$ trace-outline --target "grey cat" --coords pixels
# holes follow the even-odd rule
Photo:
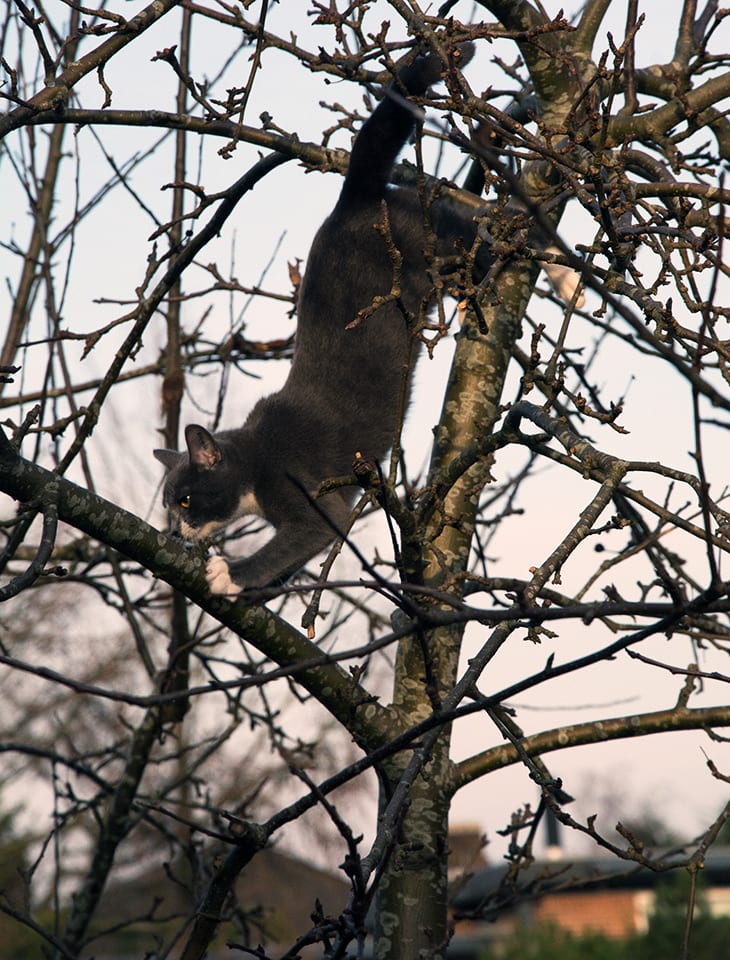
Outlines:
[[[354,486],[341,487],[311,502],[322,480],[352,474],[355,455],[380,462],[391,448],[408,391],[413,321],[435,304],[434,283],[473,243],[477,228],[473,215],[440,198],[429,205],[427,216],[416,190],[387,185],[396,157],[415,127],[415,110],[404,95],[422,96],[442,73],[441,59],[427,54],[406,65],[356,137],[339,199],[313,240],[299,297],[296,344],[291,369],[282,390],[258,401],[242,427],[213,434],[197,424],[185,429],[187,453],[156,449],[155,455],[168,470],[163,497],[173,532],[195,542],[245,514],[259,514],[276,527],[273,537],[253,555],[229,562],[217,555],[208,562],[207,577],[211,593],[233,596],[245,588],[259,588],[282,582],[327,546],[346,525],[357,490]],[[475,259],[476,280],[490,267],[489,246],[483,242]],[[462,65],[472,56],[469,44],[459,50]],[[424,255],[434,237],[436,262]],[[397,271],[400,289],[392,296]]]

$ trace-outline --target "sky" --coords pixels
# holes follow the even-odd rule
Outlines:
[[[669,734],[553,754],[547,763],[579,799],[573,811],[586,817],[597,807],[616,809],[615,794],[621,795],[619,815],[632,816],[655,804],[658,795],[672,827],[692,833],[713,816],[727,797],[727,787],[708,776],[704,749],[729,773],[730,750],[697,734]],[[305,261],[313,233],[336,199],[340,181],[336,175],[308,172],[291,162],[275,172],[243,201],[218,241],[205,251],[203,263],[215,260],[245,283],[289,293],[287,262]],[[119,189],[106,199],[107,229],[101,239],[95,219],[82,224],[75,237],[74,266],[63,301],[65,324],[74,331],[90,331],[120,315],[143,274],[154,217],[139,211]],[[116,404],[104,415],[90,446],[101,493],[162,524],[158,493],[160,470],[148,451],[158,444],[156,383],[120,390]],[[615,343],[605,373],[606,395],[626,398],[627,437],[601,431],[599,446],[614,455],[669,461],[680,470],[692,467],[690,398],[653,376],[634,377],[630,354]],[[669,707],[677,697],[678,679],[621,658],[587,672],[576,689],[575,679],[558,680],[520,704],[520,722],[534,729],[587,719]],[[351,86],[323,84],[321,75],[308,74],[282,53],[268,50],[244,120],[255,125],[264,109],[278,126],[315,142],[336,117],[323,103],[341,102],[367,112],[360,92]],[[568,481],[548,467],[539,482],[549,508],[510,523],[512,541],[498,541],[494,569],[507,575],[528,576],[524,556],[539,564],[592,493],[579,478]],[[156,50],[170,44],[171,27],[166,23],[153,30],[142,45],[150,57],[116,58],[106,72],[115,108],[172,107],[175,88],[169,68],[150,59]],[[452,821],[478,824],[498,850],[505,843],[496,834],[515,806],[538,799],[523,770],[514,766],[462,792],[454,801]],[[431,430],[437,419],[453,346],[440,344],[434,359],[421,358],[406,436],[411,469],[427,463]],[[56,211],[59,226],[67,219],[78,196],[83,203],[106,181],[111,171],[92,129],[83,129],[69,143],[67,190]],[[237,295],[205,321],[211,339],[221,339],[245,317],[248,338],[269,340],[290,334],[293,323],[280,303],[249,302]],[[487,693],[539,668],[552,648],[560,655],[582,649],[582,628],[566,625],[553,645],[514,644],[496,659],[483,691]],[[251,363],[245,373],[232,375],[221,426],[236,426],[259,396],[276,388],[287,374],[285,363],[264,371]],[[675,40],[665,23],[676,22],[677,0],[644,4],[649,20],[638,37],[639,62],[667,61]],[[218,144],[202,145],[190,168],[201,162],[209,193],[229,185],[257,155],[256,149],[243,144],[229,161],[215,155]],[[131,176],[131,185],[142,192],[159,220],[166,219],[171,195],[155,188],[171,180],[169,145]],[[332,37],[309,22],[309,4],[272,4],[269,25],[272,32],[293,32],[311,50]],[[499,741],[482,719],[457,724],[453,738],[457,759]],[[493,56],[514,57],[503,43],[481,49],[467,72],[475,90],[500,82]],[[186,402],[186,420],[210,421],[218,385],[216,374],[194,383]],[[214,77],[220,57],[219,35],[213,31],[194,37],[193,74]],[[104,130],[99,139],[118,164],[159,135],[151,131],[132,145],[123,130]],[[27,203],[21,191],[14,191],[3,199],[19,243],[27,230]],[[80,347],[69,354],[89,378],[104,371],[114,339],[82,360]],[[656,638],[646,649],[682,665],[694,658],[688,644],[668,648],[665,638]],[[708,462],[715,485],[724,484],[725,451],[709,443]],[[621,37],[626,4],[616,3],[604,28]],[[100,105],[101,93],[92,76],[79,89],[86,106]],[[533,298],[529,314],[557,325],[559,313]],[[12,280],[18,262],[5,247],[0,250],[0,274]],[[164,329],[152,327],[144,344],[149,357],[163,344]],[[564,572],[566,590],[581,580],[579,561]],[[721,702],[725,689],[711,686],[698,703]],[[199,265],[186,276],[186,285],[204,284],[205,270]],[[579,218],[564,225],[567,235],[580,241],[583,225]],[[464,664],[479,642],[477,631],[471,631],[465,644]],[[248,48],[238,55],[238,76],[246,79]],[[5,286],[0,291],[0,317],[6,314],[10,297]],[[730,32],[727,20],[718,37],[719,47],[726,50]],[[363,538],[376,537],[377,518],[363,530]],[[196,303],[187,306],[187,324],[196,323]],[[349,137],[340,131],[333,143],[349,147]],[[127,437],[123,458],[118,455],[120,430]],[[10,177],[7,158],[0,165],[0,180]],[[33,353],[22,377],[33,378]],[[559,3],[545,3],[548,12],[557,13]],[[382,15],[376,10],[371,21],[375,30]],[[457,12],[468,20],[467,3]]]

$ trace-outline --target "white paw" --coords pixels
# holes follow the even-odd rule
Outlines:
[[[241,587],[233,582],[230,576],[230,571],[228,563],[223,557],[216,555],[210,558],[207,563],[206,573],[206,577],[209,589],[212,594],[233,597],[237,596],[241,591]]]

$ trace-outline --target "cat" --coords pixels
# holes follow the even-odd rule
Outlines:
[[[206,576],[211,593],[234,597],[246,588],[262,588],[283,582],[335,539],[338,530],[345,530],[357,488],[344,485],[311,502],[322,480],[352,474],[355,455],[380,462],[391,448],[409,386],[414,320],[434,304],[434,279],[448,268],[427,261],[424,251],[435,236],[435,254],[445,262],[471,248],[478,228],[472,214],[438,198],[427,208],[430,230],[425,227],[424,207],[416,189],[388,186],[393,164],[415,127],[417,110],[407,97],[423,95],[442,75],[441,59],[426,53],[400,69],[395,80],[356,137],[339,199],[314,238],[299,296],[296,342],[291,370],[281,390],[258,401],[242,427],[212,434],[195,423],[185,428],[186,453],[156,449],[155,456],[168,469],[163,496],[173,533],[197,542],[245,514],[258,514],[275,526],[274,536],[251,556],[230,561],[218,556],[210,557]],[[487,242],[480,245],[475,261],[475,279],[479,279],[491,266]],[[457,52],[462,66],[472,57],[471,45],[465,43]],[[400,289],[391,297],[397,273]]]

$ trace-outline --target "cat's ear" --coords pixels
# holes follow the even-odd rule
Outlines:
[[[185,429],[185,437],[189,453],[190,463],[202,469],[212,469],[220,463],[222,456],[220,448],[212,435],[204,427],[194,424],[190,424]]]
[[[155,449],[153,452],[154,457],[165,467],[168,472],[172,470],[179,462],[183,455],[179,452],[167,449]]]

